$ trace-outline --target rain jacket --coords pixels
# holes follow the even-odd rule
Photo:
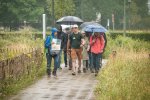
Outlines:
[[[104,39],[102,35],[101,38],[102,39],[96,38],[96,40],[93,44],[92,41],[93,40],[91,35],[90,40],[91,52],[95,54],[98,54],[103,52],[105,40],[104,42]]]
[[[53,38],[58,38],[56,37],[55,37],[54,33],[58,31],[56,28],[52,28],[51,30],[51,34],[46,37],[50,37],[51,38],[50,42],[51,42]],[[45,50],[45,53],[48,53],[48,48],[45,48],[44,52]]]

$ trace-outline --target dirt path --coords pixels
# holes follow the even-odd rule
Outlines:
[[[58,76],[56,79],[55,77],[47,78],[47,76],[45,76],[40,80],[38,81],[34,84],[30,86],[26,89],[21,91],[18,95],[15,96],[8,100],[94,100],[93,90],[97,82],[95,77],[94,74],[93,74],[88,71],[87,73],[83,73],[79,74],[76,76],[72,76],[70,71],[66,68],[63,67],[63,69],[58,71]],[[105,64],[105,61],[104,62]]]

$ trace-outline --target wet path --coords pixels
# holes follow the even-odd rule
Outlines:
[[[75,76],[73,76],[71,75],[71,71],[68,71],[68,68],[64,68],[63,66],[63,69],[59,71],[58,72],[58,77],[56,78],[52,76],[51,78],[47,78],[47,76],[45,76],[40,80],[38,81],[34,84],[30,86],[26,89],[21,91],[18,95],[15,96],[8,100],[94,100],[93,90],[97,82],[95,77],[94,74],[90,73],[89,71],[86,73],[82,73]]]

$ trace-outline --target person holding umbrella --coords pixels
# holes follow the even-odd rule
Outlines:
[[[72,26],[72,30],[73,32],[70,36],[68,42],[67,49],[69,53],[70,51],[69,47],[71,47],[71,55],[72,63],[73,67],[72,65],[72,72],[73,70],[72,75],[76,75],[78,73],[76,72],[81,73],[81,65],[82,51],[82,46],[84,45],[84,41],[83,37],[81,33],[79,33],[78,27],[79,26],[75,24],[75,25]]]
[[[94,33],[90,38],[90,42],[91,50],[93,61],[93,66],[95,70],[95,76],[97,76],[100,66],[101,68],[100,63],[100,59],[99,59],[102,53],[104,48],[104,44],[105,42],[103,37],[102,34],[101,36],[99,32],[94,32]]]

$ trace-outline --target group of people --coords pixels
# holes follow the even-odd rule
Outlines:
[[[61,60],[61,56],[63,51],[64,57],[65,67],[68,67],[70,71],[71,69],[72,71],[72,75],[76,75],[83,72],[86,73],[87,70],[90,69],[91,73],[95,73],[95,75],[96,77],[102,65],[101,63],[102,59],[102,54],[106,45],[106,41],[107,42],[105,33],[101,33],[97,32],[91,33],[89,32],[79,31],[78,25],[74,24],[71,28],[66,28],[64,32],[63,33],[61,26],[59,30],[55,29],[57,28],[52,28],[51,30],[51,34],[48,35],[45,41],[45,47],[47,62],[47,74],[49,78],[51,76],[51,72],[55,76],[57,76],[57,69],[60,68]],[[52,39],[60,39],[61,41],[61,46],[59,51],[54,53],[51,49],[52,49],[53,42]],[[54,59],[54,68],[52,72],[51,70],[51,66],[52,58]]]

